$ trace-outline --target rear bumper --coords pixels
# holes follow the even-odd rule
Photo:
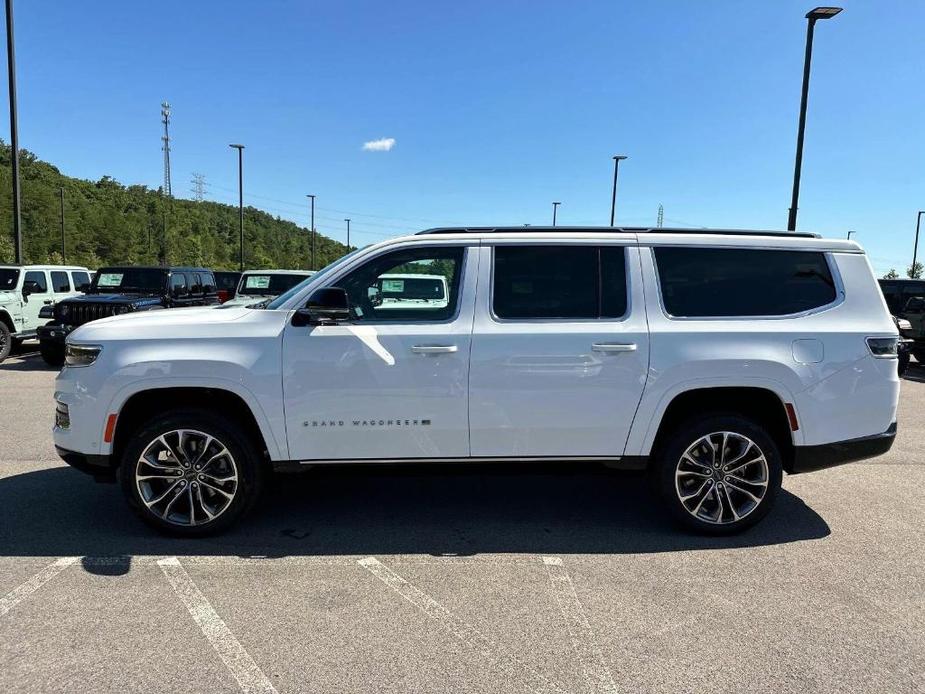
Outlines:
[[[892,446],[896,436],[897,426],[895,421],[886,431],[880,434],[826,444],[795,447],[791,474],[809,472],[878,456],[888,452]]]
[[[98,482],[114,482],[116,478],[116,469],[111,457],[107,455],[92,455],[69,450],[56,446],[56,452],[61,459],[73,468],[90,475]]]

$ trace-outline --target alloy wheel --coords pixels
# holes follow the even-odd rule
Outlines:
[[[723,525],[741,521],[757,509],[768,491],[769,477],[768,463],[762,450],[754,441],[737,432],[721,431],[702,436],[690,445],[678,460],[675,471],[675,487],[678,498],[686,511],[699,521],[717,525]]]
[[[194,526],[213,521],[224,513],[234,500],[238,489],[238,469],[234,458],[225,444],[213,436],[197,430],[179,429],[160,434],[146,446],[135,466],[135,484],[141,500],[149,511],[168,523],[184,526]]]

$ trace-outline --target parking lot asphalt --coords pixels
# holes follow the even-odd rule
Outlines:
[[[227,535],[181,542],[154,534],[130,514],[116,486],[97,484],[57,460],[50,436],[54,375],[28,345],[0,366],[0,691],[157,692],[605,692],[752,691],[756,692],[925,691],[925,368],[913,365],[903,384],[897,443],[886,457],[786,479],[775,510],[759,526],[732,538],[702,538],[675,529],[654,505],[641,475],[583,466],[428,466],[318,470],[274,483],[253,515]]]

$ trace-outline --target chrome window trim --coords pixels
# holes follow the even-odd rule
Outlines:
[[[585,239],[578,243],[567,243],[531,242],[510,243],[503,241],[495,242],[492,238],[491,243],[484,243],[483,246],[490,249],[491,258],[489,267],[490,283],[488,301],[488,314],[490,319],[497,324],[567,324],[596,325],[625,323],[629,318],[632,312],[632,303],[630,277],[630,260],[627,253],[627,248],[636,247],[634,243],[602,243],[595,240],[591,242]],[[594,247],[613,246],[623,248],[624,257],[624,277],[626,289],[626,308],[624,314],[618,317],[576,318],[503,318],[496,315],[494,306],[495,294],[495,250],[498,246],[513,247],[560,246]]]
[[[816,250],[804,250],[785,247],[720,246],[714,247],[720,249],[743,250],[785,251],[799,250],[800,252],[819,253],[823,255],[833,280],[836,296],[834,300],[827,304],[800,312],[786,314],[764,315],[708,316],[677,316],[670,314],[665,306],[660,275],[657,260],[654,253],[655,248],[703,248],[704,246],[694,244],[672,245],[664,245],[655,246],[641,246],[649,251],[655,276],[658,301],[662,315],[668,320],[681,322],[698,321],[736,321],[759,320],[786,320],[800,318],[818,314],[835,308],[845,302],[845,291],[841,276],[836,264],[832,258],[830,251]]]

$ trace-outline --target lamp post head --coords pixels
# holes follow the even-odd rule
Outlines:
[[[240,150],[242,150],[246,147],[242,144],[229,144],[229,147],[234,148]]]
[[[835,16],[841,12],[843,8],[837,7],[829,7],[825,6],[815,8],[807,13],[804,17],[811,20],[818,20],[829,19]]]
[[[626,155],[616,155],[611,158],[616,161],[624,160],[628,158]]]

